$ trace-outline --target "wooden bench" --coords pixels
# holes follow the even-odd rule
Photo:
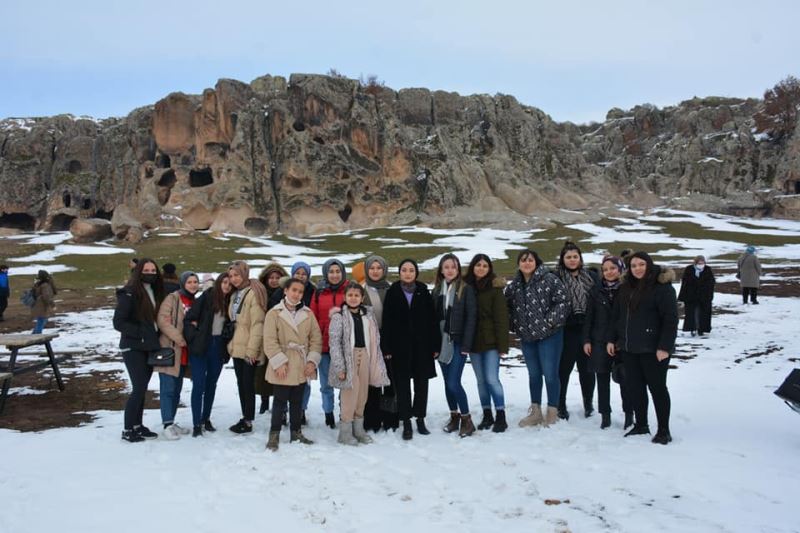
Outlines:
[[[0,395],[0,413],[2,413],[6,402],[11,381],[14,376],[31,372],[50,366],[53,370],[59,389],[64,391],[64,385],[58,363],[68,359],[71,355],[64,355],[56,357],[51,346],[51,341],[59,336],[56,332],[45,334],[16,334],[0,335],[0,346],[5,346],[9,351],[9,360],[7,364],[0,367],[0,381],[2,381],[2,391]],[[17,359],[20,349],[31,346],[44,346],[47,357],[45,361],[17,365]],[[24,353],[20,355],[28,355]]]

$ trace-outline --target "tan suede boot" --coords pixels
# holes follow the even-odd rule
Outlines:
[[[547,410],[546,417],[544,424],[545,426],[549,426],[554,424],[559,421],[558,414],[558,410],[556,407],[548,406]]]
[[[520,420],[519,427],[530,427],[542,424],[544,421],[542,412],[540,404],[532,404],[529,408],[527,416]]]

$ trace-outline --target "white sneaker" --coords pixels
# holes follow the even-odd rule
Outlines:
[[[180,429],[174,424],[172,424],[163,430],[163,437],[167,440],[176,440],[180,439],[181,435]]]
[[[178,424],[173,422],[172,426],[173,426],[178,430],[181,435],[189,435],[191,432],[191,430],[184,428]]]

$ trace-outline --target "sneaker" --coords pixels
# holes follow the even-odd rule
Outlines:
[[[211,432],[215,432],[217,430],[216,429],[212,424],[210,420],[206,420],[203,425],[205,431]]]
[[[172,425],[179,431],[181,435],[189,435],[192,431],[186,428],[181,427],[178,423],[173,423]]]
[[[237,434],[242,434],[249,433],[253,431],[251,422],[250,424],[244,419],[240,419],[237,423],[229,428],[229,430]]]
[[[203,436],[203,429],[201,425],[198,425],[193,427],[192,433],[192,437],[199,437]]]
[[[159,435],[145,426],[141,425],[142,426],[135,427],[133,431],[134,431],[141,437],[145,439],[156,439]]]
[[[121,439],[133,443],[138,442],[142,442],[146,439],[140,435],[135,429],[130,429],[126,430],[122,430]]]
[[[176,428],[175,424],[171,424],[165,428],[163,432],[163,437],[167,440],[176,440],[180,439],[181,435],[179,428]]]
[[[642,425],[636,424],[633,428],[624,435],[626,437],[631,436],[648,434],[650,433],[648,425]]]

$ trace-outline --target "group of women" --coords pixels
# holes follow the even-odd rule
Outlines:
[[[430,434],[426,424],[429,382],[441,370],[450,415],[442,430],[468,437],[478,430],[505,431],[508,427],[499,368],[504,355],[508,353],[510,332],[519,339],[529,378],[530,406],[519,427],[548,426],[570,417],[566,400],[570,374],[577,364],[585,417],[592,416],[595,387],[602,428],[611,426],[610,385],[612,374],[620,384],[627,435],[649,434],[647,388],[654,399],[659,426],[652,442],[666,444],[671,441],[669,426],[670,399],[665,380],[677,332],[677,304],[670,271],[655,265],[649,255],[640,251],[626,258],[604,257],[599,275],[584,264],[580,249],[570,241],[562,249],[557,267],[551,271],[534,250],[524,250],[517,256],[517,271],[510,283],[495,274],[491,260],[486,254],[475,254],[464,273],[457,255],[445,254],[439,262],[432,291],[419,278],[419,267],[412,258],[400,261],[397,281],[389,284],[386,260],[374,255],[354,267],[350,280],[343,262],[333,259],[324,262],[321,281],[315,286],[310,281],[310,265],[297,261],[288,272],[275,262],[266,266],[258,278],[251,278],[247,263],[236,260],[201,293],[198,274],[183,272],[176,291],[166,294],[158,265],[151,259],[139,259],[126,286],[118,290],[114,327],[121,332],[120,347],[133,387],[126,406],[123,439],[135,443],[158,435],[142,424],[145,391],[153,369],[159,373],[163,438],[174,439],[216,430],[210,419],[218,377],[226,361],[233,359],[242,418],[229,428],[234,433],[252,433],[257,394],[261,397],[261,413],[269,410],[269,397],[273,398],[267,449],[278,450],[282,426],[289,424],[290,441],[312,444],[302,432],[313,380],[318,379],[326,425],[336,429],[334,388],[339,390],[338,442],[349,445],[371,442],[368,431],[401,428],[405,441],[414,438],[413,417],[418,435]],[[482,412],[476,427],[461,376],[468,359],[474,371]],[[192,430],[175,422],[182,381],[191,375]],[[175,355],[166,366],[153,358],[164,353]],[[548,403],[542,403],[543,383]]]

